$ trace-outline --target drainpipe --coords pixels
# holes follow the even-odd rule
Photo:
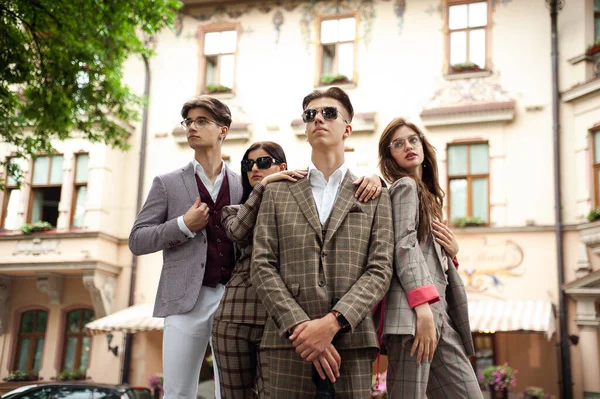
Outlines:
[[[553,127],[554,181],[555,223],[555,230],[557,254],[559,309],[560,362],[561,375],[560,390],[562,399],[573,399],[570,351],[568,336],[566,295],[563,289],[565,279],[564,274],[563,239],[561,184],[560,137],[560,120],[559,107],[560,95],[558,81],[558,51],[557,18],[558,11],[564,6],[564,0],[546,0],[550,7],[551,27],[551,52],[552,74],[552,109]]]
[[[140,150],[139,169],[136,208],[136,216],[141,208],[143,199],[143,190],[145,171],[145,163],[147,142],[148,120],[148,108],[150,92],[150,87],[151,77],[148,56],[142,55],[144,63],[146,77],[144,90],[145,104],[143,109],[143,113]],[[125,334],[123,363],[121,373],[121,384],[129,384],[130,380],[130,373],[132,354],[133,336],[129,333]],[[137,261],[138,257],[134,255],[132,256],[128,306],[134,305],[134,296],[136,279]]]

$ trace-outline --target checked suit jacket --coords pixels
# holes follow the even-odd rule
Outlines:
[[[285,337],[287,331],[301,322],[322,317],[333,309],[341,313],[350,322],[351,332],[338,334],[335,343],[337,349],[378,348],[378,341],[372,317],[372,309],[387,292],[392,274],[393,240],[389,193],[384,189],[380,197],[367,203],[360,203],[353,197],[356,189],[352,182],[357,178],[348,171],[342,181],[335,204],[326,225],[322,227],[317,211],[308,177],[297,182],[278,182],[269,184],[264,193],[254,233],[254,244],[251,280],[270,317],[266,322],[261,348],[293,348],[292,342]],[[332,308],[332,298],[340,299]]]
[[[447,302],[447,312],[453,327],[459,334],[468,356],[474,356],[473,344],[469,321],[467,297],[463,283],[454,264],[443,248],[433,238],[422,243],[417,240],[417,232],[419,220],[419,202],[416,183],[411,177],[404,177],[393,183],[389,190],[391,196],[395,239],[394,260],[394,273],[385,304],[384,335],[414,335],[416,327],[416,314],[410,306],[407,296],[413,290],[433,284],[442,300],[430,304],[439,336],[442,321],[440,316],[446,311],[445,306]],[[442,265],[448,266],[446,273]]]
[[[191,162],[184,167],[169,173],[155,177],[146,200],[134,223],[129,238],[129,249],[137,256],[163,250],[163,265],[154,306],[153,317],[161,317],[188,312],[194,307],[202,287],[207,255],[207,237],[205,229],[201,230],[192,238],[188,238],[178,227],[177,218],[185,214],[199,195],[193,163]],[[238,204],[242,196],[241,177],[224,166],[229,186],[231,204]]]

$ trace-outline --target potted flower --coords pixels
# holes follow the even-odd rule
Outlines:
[[[37,221],[37,222],[30,224],[25,224],[20,227],[21,232],[24,234],[30,234],[35,232],[46,231],[52,229],[52,225],[48,222],[44,221]]]
[[[86,378],[86,370],[63,370],[56,376],[56,380],[61,381],[70,381],[85,380]]]
[[[545,393],[543,388],[535,386],[528,386],[523,392],[523,399],[550,399],[551,397],[550,395]]]
[[[378,373],[372,377],[372,381],[371,396],[373,398],[384,399],[388,399],[387,388],[387,370],[382,373]]]
[[[592,210],[591,210],[587,217],[587,218],[589,222],[593,222],[599,219],[600,219],[600,207]]]
[[[223,93],[230,93],[232,89],[228,87],[223,85],[216,85],[208,84],[210,85],[206,85],[206,91],[208,94]]]
[[[321,76],[320,80],[320,84],[324,85],[343,84],[351,83],[350,79],[347,76],[339,74],[337,75],[325,75]]]
[[[477,65],[477,64],[470,62],[466,62],[464,63],[454,64],[450,66],[450,69],[451,73],[477,72],[484,70]]]
[[[479,217],[458,217],[460,218],[455,218],[452,222],[455,226],[460,227],[481,226],[485,225],[485,221]]]
[[[148,381],[148,385],[152,390],[154,394],[154,398],[156,399],[160,398],[160,396],[163,392],[163,388],[164,380],[163,375],[160,373],[153,373],[150,377]]]
[[[600,39],[599,39],[595,41],[595,42],[588,46],[588,47],[585,54],[589,56],[591,56],[599,52],[600,52]]]
[[[7,382],[22,381],[37,381],[39,378],[37,374],[33,372],[25,372],[16,370],[16,371],[9,372],[8,376],[6,378],[2,379]]]
[[[487,366],[483,371],[483,379],[482,384],[491,394],[491,399],[500,399],[498,398],[507,399],[508,397],[508,392],[510,388],[516,386],[516,374],[518,370],[514,370],[506,363],[503,365],[495,365]]]

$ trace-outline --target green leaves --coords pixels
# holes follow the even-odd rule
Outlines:
[[[126,87],[123,81],[123,63],[130,57],[151,55],[151,49],[147,47],[144,38],[174,25],[175,13],[182,5],[178,0],[13,0],[0,3],[0,115],[0,131],[3,141],[13,145],[18,156],[30,157],[40,152],[52,152],[51,141],[68,139],[76,132],[95,142],[103,142],[115,148],[128,149],[128,133],[122,122],[137,121],[143,100]]]

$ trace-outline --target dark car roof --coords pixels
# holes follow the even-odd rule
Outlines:
[[[41,387],[79,387],[98,388],[114,390],[122,393],[129,389],[149,389],[146,387],[142,387],[119,384],[114,384],[98,383],[91,381],[54,381],[50,382],[38,381],[32,381],[28,389],[24,389],[14,393],[8,392],[0,397],[3,399],[8,399],[18,395],[24,393],[30,389],[33,389]]]

